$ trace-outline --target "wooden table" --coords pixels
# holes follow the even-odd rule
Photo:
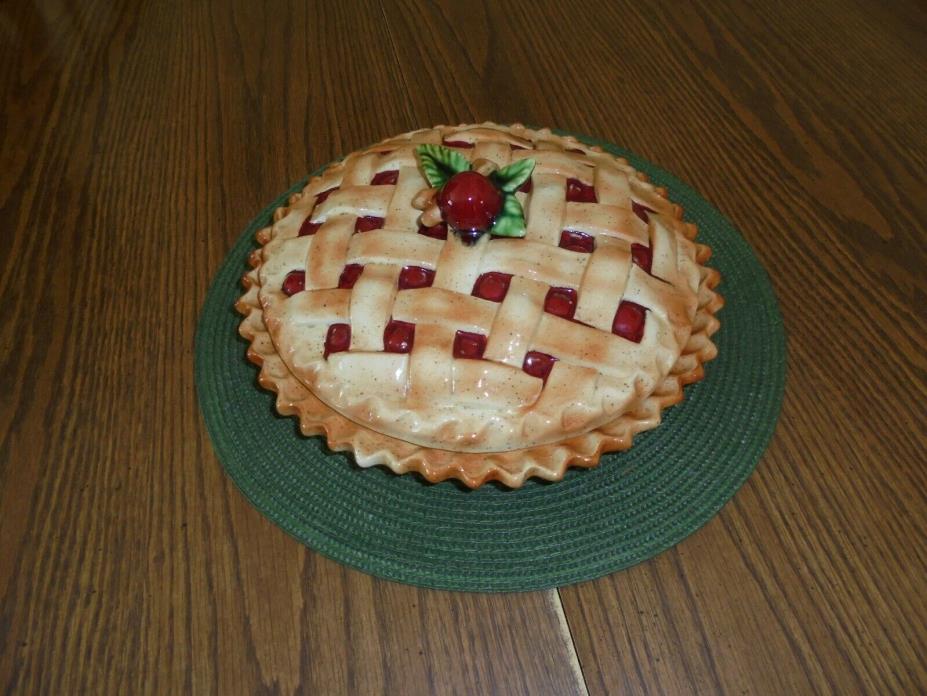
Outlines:
[[[0,215],[5,252],[0,267],[0,620],[0,693],[300,693],[323,694],[915,693],[927,689],[927,408],[927,320],[927,11],[913,0],[735,3],[495,2],[473,7],[462,3],[241,3],[9,2],[0,6]],[[236,490],[213,455],[193,390],[193,333],[208,283],[245,224],[284,188],[337,155],[414,127],[485,119],[546,124],[611,139],[681,177],[716,205],[749,240],[773,279],[789,337],[789,380],[779,428],[755,474],[714,520],[674,549],[623,573],[557,591],[512,595],[457,594],[397,585],[346,569],[304,548],[256,512]]]

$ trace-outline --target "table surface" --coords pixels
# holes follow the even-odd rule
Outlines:
[[[927,10],[913,0],[732,3],[495,2],[491,3],[239,3],[11,2],[0,5],[0,211],[2,215],[0,398],[0,693],[316,693],[320,694],[913,693],[927,688],[927,450],[925,329],[927,325]],[[193,379],[193,330],[211,278],[248,220],[291,183],[342,153],[414,127],[487,119],[545,124],[612,140],[682,178],[720,209],[749,241],[772,278],[788,332],[789,376],[779,428],[753,476],[716,518],[674,549],[624,572],[561,590],[512,595],[448,593],[394,584],[343,567],[303,547],[252,509],[221,470],[199,413]]]

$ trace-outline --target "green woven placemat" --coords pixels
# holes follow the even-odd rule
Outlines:
[[[472,492],[451,481],[431,485],[414,475],[397,476],[382,468],[360,469],[347,454],[330,453],[321,438],[301,437],[295,419],[276,416],[273,395],[256,386],[257,369],[245,359],[246,342],[236,334],[240,318],[232,307],[242,292],[239,282],[257,230],[269,224],[272,211],[306,183],[300,182],[261,212],[243,233],[216,276],[204,304],[196,335],[196,380],[201,408],[218,458],[244,495],[264,514],[304,544],[337,561],[387,579],[429,587],[471,591],[525,591],[559,586],[596,578],[643,561],[678,543],[713,517],[752,472],[776,425],[784,386],[786,359],[784,332],[770,281],[746,242],[714,208],[676,178],[618,147],[591,138],[576,136],[626,158],[658,184],[668,188],[671,199],[684,207],[687,219],[699,225],[700,240],[713,246],[712,264],[721,271],[725,308],[718,314],[723,327],[715,337],[720,356],[708,364],[706,380],[686,388],[684,402],[665,411],[663,425],[637,437],[631,451],[606,455],[595,470],[572,470],[557,484],[532,480],[514,492],[490,484]]]

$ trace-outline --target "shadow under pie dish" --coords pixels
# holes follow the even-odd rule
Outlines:
[[[711,249],[695,242],[696,228],[682,220],[682,210],[619,157],[549,131],[486,123],[412,131],[351,154],[313,179],[274,214],[273,225],[260,231],[237,309],[245,316],[239,331],[250,343],[247,356],[261,367],[259,384],[276,392],[279,413],[298,416],[303,435],[325,435],[331,450],[352,452],[359,466],[384,464],[397,473],[418,472],[432,482],[454,477],[472,488],[492,479],[515,488],[530,476],[558,481],[569,466],[594,467],[603,452],[630,448],[634,434],[658,426],[662,409],[683,399],[683,386],[703,378],[703,364],[718,353],[710,338],[720,326],[714,314],[724,303],[714,289],[721,277],[705,265]]]

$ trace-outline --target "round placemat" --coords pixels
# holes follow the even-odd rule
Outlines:
[[[271,223],[272,212],[306,183],[302,181],[265,208],[245,230],[220,269],[208,293],[197,327],[195,372],[200,404],[217,456],[235,483],[256,508],[302,543],[332,559],[377,576],[421,586],[466,591],[527,591],[560,586],[597,578],[645,560],[680,542],[714,516],[752,472],[775,428],[784,388],[786,360],[785,338],[776,300],[767,275],[746,242],[719,212],[679,180],[619,147],[584,136],[575,136],[627,159],[669,191],[670,199],[684,207],[686,219],[699,226],[699,240],[713,247],[712,264],[723,274],[719,290],[727,302],[719,314],[722,329],[714,336],[720,355],[706,366],[706,380],[685,388],[685,401],[664,411],[664,422],[656,429],[638,435],[631,450],[603,456],[598,468],[569,471],[560,483],[531,480],[515,491],[489,484],[472,491],[451,480],[432,485],[415,475],[398,476],[380,466],[362,470],[347,453],[330,453],[321,437],[302,437],[295,418],[276,415],[273,395],[257,386],[257,368],[245,359],[247,344],[236,332],[241,319],[232,306],[243,291],[240,282],[257,231]]]

